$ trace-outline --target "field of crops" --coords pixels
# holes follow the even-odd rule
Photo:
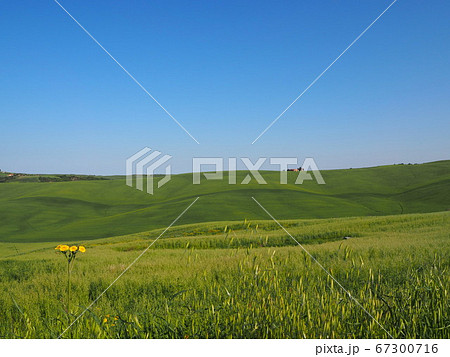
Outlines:
[[[63,338],[388,338],[450,338],[449,298],[450,212],[390,216],[281,221],[283,225],[362,306],[358,305],[327,273],[272,221],[240,221],[177,226],[167,232],[77,321],[64,333]],[[55,243],[0,243],[0,338],[55,338],[106,289],[111,282],[160,234],[161,229],[129,235],[85,241],[62,240],[57,243],[84,244],[87,250],[76,258],[71,276],[71,306],[67,312],[67,276],[64,256],[54,250]]]
[[[320,186],[316,181],[306,181],[302,184],[294,184],[299,173],[289,171],[286,185],[280,185],[280,172],[274,171],[260,172],[268,184],[257,184],[254,179],[248,184],[240,184],[249,172],[238,171],[236,185],[228,185],[228,173],[224,172],[224,180],[203,180],[200,185],[193,185],[192,174],[173,175],[170,181],[151,195],[126,185],[123,177],[98,177],[94,180],[47,182],[30,182],[26,179],[0,183],[0,242],[35,242],[52,241],[59,244],[61,237],[68,239],[94,239],[135,233],[166,227],[196,196],[201,198],[181,219],[179,224],[250,219],[267,219],[266,213],[258,207],[251,198],[253,196],[280,219],[304,219],[359,216],[379,216],[396,214],[438,212],[450,209],[450,160],[414,165],[394,165],[366,168],[321,171],[326,183]]]

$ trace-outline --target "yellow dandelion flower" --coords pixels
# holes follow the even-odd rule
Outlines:
[[[67,245],[61,245],[59,249],[61,249],[59,250],[63,252],[69,250],[69,246]]]
[[[71,252],[73,252],[77,251],[78,247],[77,249],[77,246],[71,246],[70,249]]]
[[[118,316],[114,317],[114,320],[117,321],[118,320]]]
[[[84,246],[79,246],[78,250],[83,253],[87,250],[86,249]]]
[[[109,320],[106,318],[105,318],[103,319],[103,323],[105,323]]]
[[[60,250],[61,245],[59,245],[54,249],[56,250]]]
[[[115,324],[111,324],[111,326],[115,326]]]

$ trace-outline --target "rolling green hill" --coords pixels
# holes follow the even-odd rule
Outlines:
[[[268,219],[267,215],[251,200],[252,195],[278,219],[323,218],[357,216],[367,216],[444,211],[450,209],[450,160],[416,165],[398,165],[356,169],[321,171],[327,184],[319,185],[314,181],[306,181],[301,185],[294,184],[297,172],[288,172],[288,185],[279,184],[279,172],[271,171],[261,172],[268,184],[259,186],[254,179],[247,185],[229,185],[227,172],[222,181],[202,181],[201,185],[192,185],[192,174],[174,175],[171,181],[150,195],[125,185],[124,177],[109,177],[109,179],[66,182],[10,182],[0,183],[0,242],[40,242],[76,239],[83,240],[140,232],[167,226],[196,198],[201,198],[176,224],[249,219]],[[242,180],[248,172],[238,172],[238,183]]]

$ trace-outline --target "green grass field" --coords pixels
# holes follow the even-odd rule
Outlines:
[[[344,170],[322,171],[326,185],[319,185],[314,181],[306,181],[301,185],[295,185],[296,173],[290,171],[287,185],[279,185],[279,172],[262,172],[268,185],[258,185],[253,179],[249,185],[227,185],[227,172],[223,181],[204,181],[199,185],[192,185],[192,174],[175,175],[169,183],[157,190],[153,196],[125,185],[123,176],[105,180],[96,180],[65,182],[16,182],[0,183],[0,242],[22,242],[57,241],[61,239],[94,239],[140,232],[167,226],[196,196],[201,198],[181,219],[180,224],[247,219],[267,219],[266,215],[250,197],[253,196],[279,219],[320,218],[359,216],[369,216],[444,211],[450,209],[450,160],[416,165],[400,165]],[[242,181],[247,172],[238,172],[238,182]]]
[[[417,165],[399,165],[360,169],[323,171],[326,186],[310,182],[295,186],[296,173],[289,173],[289,185],[279,185],[279,172],[263,172],[268,185],[227,185],[225,181],[206,181],[200,185],[192,185],[192,175],[177,175],[152,196],[125,185],[124,177],[68,182],[33,182],[29,180],[0,183],[0,338],[56,338],[152,243],[151,248],[61,337],[68,338],[389,338],[449,338],[450,244],[450,160]],[[53,249],[58,244],[84,244],[87,253],[78,253],[71,276],[71,305],[67,310],[67,264],[63,255]],[[313,255],[313,259],[252,200],[252,196],[271,212],[302,246]],[[197,197],[201,197],[184,216],[157,241],[156,237]],[[358,304],[326,273],[337,279]],[[245,172],[237,174],[242,181]],[[324,266],[325,272],[314,259]]]
[[[64,338],[384,338],[389,337],[311,258],[271,221],[242,221],[199,224],[175,227],[153,245],[151,249],[79,320],[64,334]],[[449,294],[449,250],[450,212],[391,216],[282,221],[283,226],[336,278],[394,338],[446,338],[450,337]],[[53,243],[0,243],[0,317],[0,336],[4,338],[55,338],[81,312],[160,234],[161,229],[131,235],[86,241],[87,252],[77,258],[72,275],[72,306],[69,315],[65,310],[66,288],[65,260],[61,253],[55,253]],[[344,235],[353,237],[343,241]]]

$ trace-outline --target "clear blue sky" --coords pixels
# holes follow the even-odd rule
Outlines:
[[[313,157],[321,169],[367,166],[405,162],[423,162],[450,158],[449,51],[450,2],[446,1],[399,0],[257,143],[250,145],[261,131],[389,5],[391,1],[332,0],[314,1],[102,1],[59,0],[62,5],[200,141],[199,146],[179,128],[52,0],[0,1],[0,169],[19,172],[111,174],[124,173],[124,159],[147,145],[174,157],[172,166],[176,172],[190,172],[192,156],[252,157],[275,156]]]

